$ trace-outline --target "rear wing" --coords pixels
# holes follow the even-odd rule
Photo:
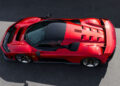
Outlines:
[[[104,54],[108,54],[111,55],[115,49],[116,45],[116,36],[115,29],[112,23],[107,19],[101,19],[103,23],[105,31],[105,37],[106,35],[105,39],[106,37],[106,47],[104,53]]]

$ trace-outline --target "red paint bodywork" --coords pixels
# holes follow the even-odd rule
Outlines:
[[[75,63],[80,63],[81,60],[85,58],[91,57],[98,58],[102,63],[106,63],[107,60],[111,55],[115,49],[116,45],[116,38],[115,29],[111,22],[109,20],[105,19],[88,18],[82,19],[76,19],[80,21],[80,24],[77,24],[70,21],[68,20],[75,20],[73,19],[44,19],[37,17],[30,17],[28,18],[22,19],[22,20],[14,24],[16,29],[17,29],[11,42],[8,44],[7,45],[10,52],[6,52],[2,46],[4,38],[3,39],[1,43],[1,48],[2,50],[9,59],[11,59],[15,60],[15,55],[18,54],[25,54],[31,56],[31,59],[32,57],[33,61],[37,61],[41,58],[51,58],[60,59],[64,59],[70,62]],[[66,22],[66,30],[63,42],[62,41],[61,45],[67,45],[74,42],[80,42],[80,44],[77,50],[78,51],[71,51],[65,48],[60,48],[55,51],[43,51],[36,49],[28,44],[24,39],[24,35],[28,27],[33,24],[45,20],[65,20]],[[23,32],[20,35],[20,41],[18,41],[16,40],[16,36],[18,32],[21,28],[24,28]],[[40,56],[38,56],[37,57],[36,52],[40,52]],[[75,32],[75,30],[78,30],[80,33]],[[5,34],[6,36],[6,34],[10,27],[9,27]]]

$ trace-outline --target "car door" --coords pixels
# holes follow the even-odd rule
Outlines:
[[[42,42],[36,47],[38,51],[40,56],[38,57],[43,58],[50,58],[59,59],[63,59],[66,54],[65,50],[66,52],[66,47],[61,45],[60,42],[62,41],[44,41]]]

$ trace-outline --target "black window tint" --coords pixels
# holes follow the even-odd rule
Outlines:
[[[64,40],[64,37],[66,29],[66,24],[64,23],[53,23],[49,24],[46,28],[45,26],[45,40],[49,41],[53,41]]]
[[[27,29],[29,29],[26,33],[25,37],[26,41],[33,45],[39,45],[39,43],[46,41],[52,41],[63,40],[64,38],[66,27],[66,23],[60,22],[46,21],[42,22],[40,22],[34,25],[33,25],[29,28]]]
[[[44,37],[45,31],[42,29],[44,28],[37,28],[39,29],[34,29],[34,30],[29,32],[27,35],[28,39],[34,44],[36,44],[43,40],[44,40],[45,35]]]
[[[57,41],[45,41],[44,43],[44,41],[40,43],[35,47],[38,49],[44,50],[47,51],[54,51],[60,47],[60,45],[58,45]]]

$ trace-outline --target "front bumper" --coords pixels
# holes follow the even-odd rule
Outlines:
[[[9,61],[13,61],[13,60],[7,57],[1,48],[0,49],[0,54],[1,56],[0,57],[4,58],[4,60]]]

